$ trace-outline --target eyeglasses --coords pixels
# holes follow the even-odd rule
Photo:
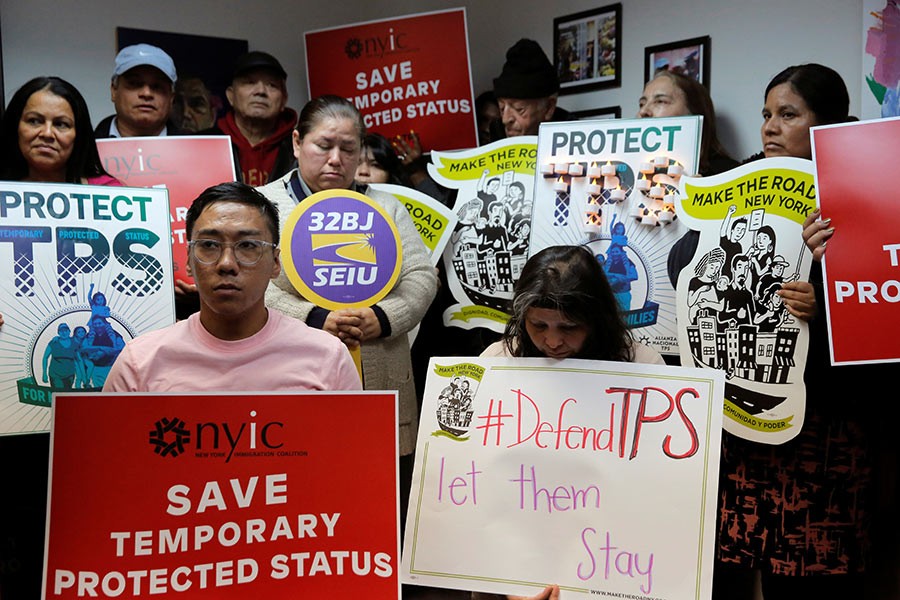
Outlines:
[[[235,259],[242,266],[253,266],[259,262],[266,248],[276,248],[277,244],[259,240],[248,239],[231,243],[208,239],[199,239],[188,242],[189,247],[195,259],[204,264],[214,264],[221,258],[224,248],[228,247],[232,248]]]

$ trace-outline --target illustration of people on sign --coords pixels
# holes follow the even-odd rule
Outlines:
[[[81,388],[101,388],[106,379],[106,375],[124,345],[124,340],[121,335],[116,332],[109,323],[111,312],[105,295],[100,291],[94,292],[96,286],[91,282],[88,294],[88,301],[91,311],[87,324],[87,333],[83,335],[78,354],[81,365],[82,375],[79,379]]]
[[[732,220],[732,216],[736,211],[736,205],[731,205],[724,220],[720,229],[720,247],[725,251],[725,259],[722,271],[722,275],[730,279],[731,275],[731,261],[734,256],[743,253],[743,248],[740,242],[746,233],[747,229],[747,219],[743,217]]]
[[[730,206],[720,228],[720,245],[706,253],[696,265],[688,289],[689,322],[688,331],[692,354],[697,361],[709,366],[726,369],[728,376],[769,383],[786,383],[794,363],[794,352],[799,331],[777,292],[785,281],[794,281],[798,276],[800,255],[795,274],[784,276],[789,262],[776,253],[777,240],[774,228],[764,223],[765,211],[755,211],[749,221],[744,217],[732,219],[737,207]],[[752,240],[746,248],[741,241],[752,232]]]
[[[93,285],[87,301],[91,310],[86,326],[78,325],[72,328],[71,323],[83,322],[84,316],[88,314],[83,305],[53,317],[47,325],[45,331],[56,331],[55,335],[38,336],[47,342],[37,342],[34,348],[33,381],[56,390],[101,389],[112,364],[125,345],[124,337],[111,326],[112,317],[104,293],[93,293]]]
[[[101,291],[94,292],[95,285],[91,282],[88,294],[88,301],[91,308],[91,319],[97,316],[108,319],[111,313],[105,296]]]
[[[453,270],[466,296],[475,304],[504,310],[506,301],[511,296],[514,282],[525,263],[531,231],[531,203],[526,197],[526,188],[523,183],[514,180],[514,171],[505,172],[502,176],[490,176],[490,171],[485,169],[478,184],[476,196],[463,204],[458,212],[458,222],[451,236]]]
[[[612,224],[611,231],[611,240],[606,256],[602,259],[598,256],[621,311],[626,312],[631,309],[632,297],[632,283],[638,279],[638,274],[635,264],[627,255],[628,238],[625,232],[625,225],[621,220]]]
[[[725,251],[721,248],[714,248],[707,253],[695,267],[695,276],[689,281],[688,301],[690,321],[695,323],[697,314],[702,309],[711,309],[717,312],[722,310],[724,293],[729,284],[729,280],[721,275],[725,260]]]
[[[114,330],[107,319],[98,315],[91,318],[91,326],[82,346],[80,352],[85,361],[85,382],[89,388],[102,388],[112,366],[120,352],[125,346],[125,342],[122,336]]]
[[[83,369],[79,352],[81,345],[82,334],[80,339],[71,335],[71,329],[67,323],[60,323],[57,328],[57,334],[46,347],[42,360],[42,382],[50,384],[52,388],[69,390],[74,389],[76,380],[83,380]],[[83,328],[79,327],[75,329],[84,332]]]
[[[455,376],[449,385],[444,388],[438,396],[437,420],[441,429],[455,436],[461,436],[467,433],[473,415],[472,404],[474,390],[471,389],[471,382],[467,377]]]
[[[494,177],[488,178],[490,171],[485,169],[479,182],[477,190],[477,197],[482,200],[485,205],[488,206],[493,202],[498,200],[497,195],[496,195],[501,186],[501,181],[499,177]]]

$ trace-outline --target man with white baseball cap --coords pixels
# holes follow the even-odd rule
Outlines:
[[[170,135],[177,133],[168,121],[172,110],[174,95],[174,85],[177,79],[176,69],[172,58],[160,48],[146,44],[136,44],[122,49],[116,57],[110,92],[117,113],[101,121],[95,130],[96,138]]]

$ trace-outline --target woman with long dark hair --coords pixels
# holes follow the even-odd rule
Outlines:
[[[98,152],[86,102],[76,88],[59,77],[36,77],[19,88],[10,100],[0,125],[0,180],[33,181],[103,185],[122,185],[104,170]]]
[[[572,358],[663,364],[662,358],[656,351],[633,340],[621,316],[615,296],[597,259],[584,246],[553,246],[536,253],[526,263],[515,287],[511,307],[511,317],[506,326],[502,339],[488,347],[481,356]]]
[[[862,573],[869,559],[868,532],[871,478],[870,425],[859,400],[873,398],[886,382],[886,374],[854,367],[835,368],[830,365],[825,318],[822,312],[821,270],[816,262],[810,274],[810,282],[785,283],[778,292],[793,315],[809,320],[810,342],[804,379],[807,387],[806,413],[801,432],[789,442],[776,446],[753,443],[723,432],[720,486],[719,548],[713,588],[714,599],[753,598],[751,585],[736,589],[736,582],[747,581],[752,570],[760,569],[765,600],[808,598],[842,599],[862,596]],[[841,76],[832,69],[815,63],[788,67],[773,78],[765,90],[761,135],[764,153],[753,158],[788,157],[811,159],[810,127],[849,121],[849,96]],[[769,245],[766,239],[757,246],[763,249]],[[813,228],[808,221],[805,238]]]

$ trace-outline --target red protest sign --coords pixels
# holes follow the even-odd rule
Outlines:
[[[327,93],[347,97],[362,113],[367,128],[388,137],[408,135],[412,130],[418,133],[424,151],[473,148],[477,143],[465,14],[464,8],[367,22],[305,33],[308,86],[311,99]]]
[[[134,137],[97,140],[97,147],[105,169],[127,186],[142,187],[164,186],[169,190],[170,215],[172,226],[174,278],[190,283],[194,282],[186,273],[187,253],[187,242],[184,222],[187,210],[194,199],[209,186],[235,180],[233,156],[230,139],[226,136],[165,136],[161,137]]]
[[[900,119],[883,120],[814,128],[813,137],[816,183],[823,219],[830,218],[836,232],[828,242],[823,265],[832,362],[839,364],[900,361],[900,337],[893,326],[900,317],[900,200],[889,192],[889,175],[895,167],[896,157],[900,152]]]
[[[43,598],[72,598],[88,596],[141,598],[175,593],[186,599],[333,597],[399,598],[396,409],[396,395],[390,392],[323,393],[246,395],[102,395],[74,394],[55,397]]]

